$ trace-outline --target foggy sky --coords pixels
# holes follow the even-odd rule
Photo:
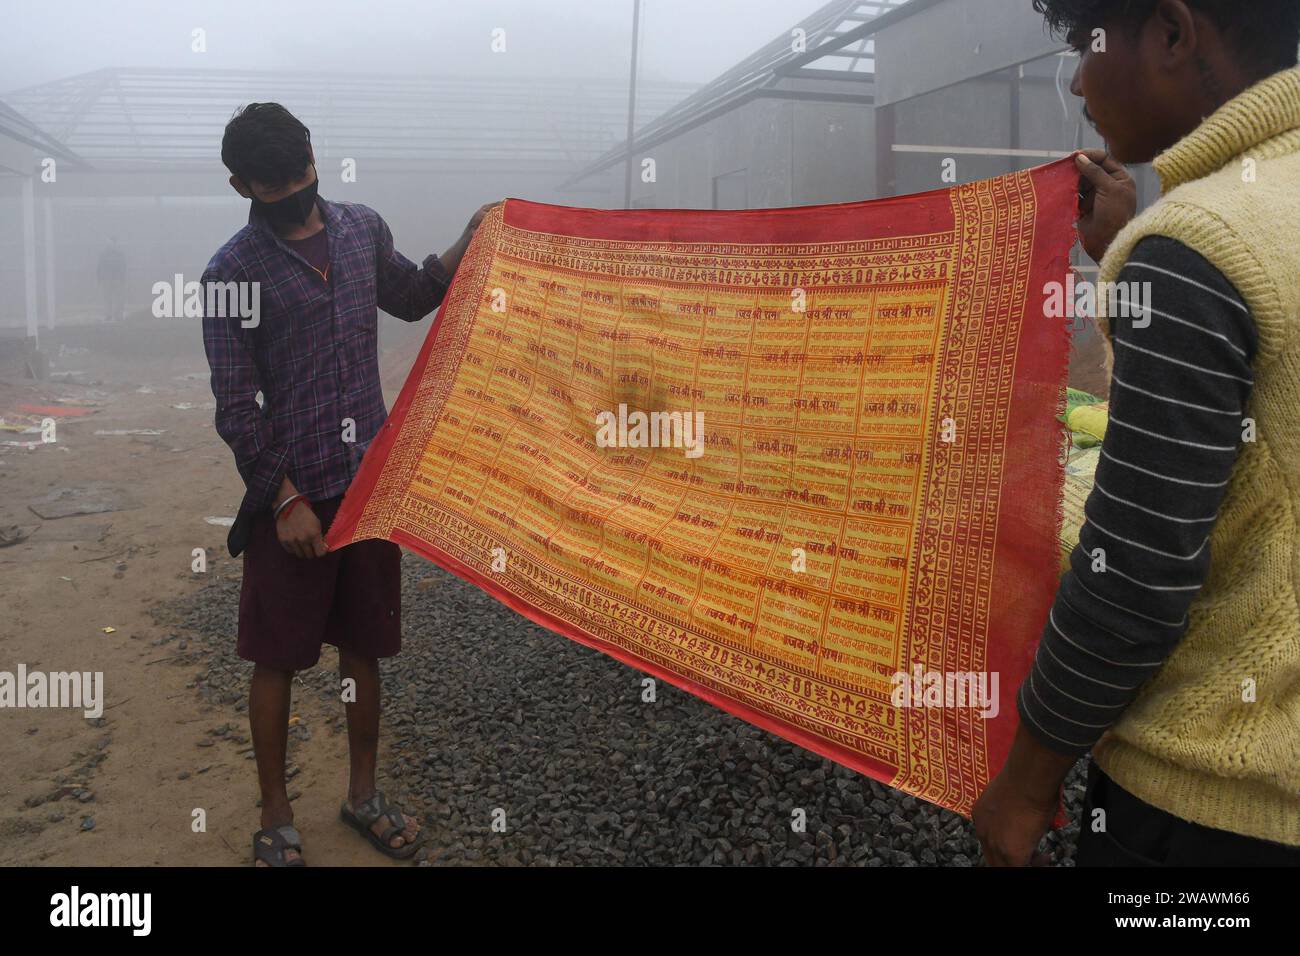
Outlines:
[[[25,0],[10,7],[0,39],[0,91],[9,91],[107,67],[315,70],[428,74],[607,77],[626,84],[632,3],[628,0],[244,0],[80,0],[51,3]],[[642,77],[705,83],[822,6],[826,0],[643,0]],[[489,47],[492,29],[506,28],[507,54],[493,54]],[[191,31],[198,26],[207,31],[207,53],[191,52]]]

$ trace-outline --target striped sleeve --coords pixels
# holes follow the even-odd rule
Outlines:
[[[1151,237],[1138,244],[1117,281],[1128,302],[1144,303],[1148,312],[1111,319],[1115,355],[1108,424],[1094,489],[1085,505],[1086,521],[1051,610],[1033,666],[1018,695],[1018,711],[1026,727],[1046,747],[1065,754],[1084,755],[1119,717],[1167,658],[1187,630],[1189,608],[1205,582],[1211,560],[1209,539],[1245,434],[1257,338],[1250,312],[1233,286],[1199,254],[1171,238]]]

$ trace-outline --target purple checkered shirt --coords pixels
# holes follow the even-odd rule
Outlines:
[[[365,450],[386,419],[377,358],[377,307],[405,321],[418,321],[439,306],[451,279],[434,254],[417,266],[394,249],[391,232],[381,217],[365,205],[318,200],[329,245],[328,281],[276,235],[266,220],[257,214],[212,257],[201,282],[260,282],[260,323],[245,329],[239,316],[204,315],[203,334],[216,404],[215,429],[231,448],[247,489],[240,511],[254,511],[270,507],[286,473],[300,492],[316,502],[343,494],[355,474]],[[345,419],[355,422],[354,442],[345,441]],[[264,400],[260,409],[255,398],[260,390]]]

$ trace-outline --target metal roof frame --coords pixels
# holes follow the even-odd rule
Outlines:
[[[928,6],[934,0],[832,0],[653,121],[643,125],[630,143],[622,142],[562,184],[567,187],[626,160],[631,153],[654,146],[755,99],[764,98],[873,103],[870,88],[874,81],[874,48],[871,36],[877,23],[894,22],[897,17],[909,15],[911,8]],[[861,92],[799,90],[790,88],[790,80],[817,80],[860,85]],[[802,30],[806,40],[803,53],[796,50],[792,41],[796,30]]]
[[[82,158],[52,136],[5,103],[0,101],[0,138],[16,141],[31,148],[35,151],[62,162],[81,167],[87,166]]]
[[[602,79],[473,77],[218,70],[130,69],[103,69],[16,91],[7,97],[17,110],[53,133],[98,170],[120,172],[186,171],[218,165],[221,130],[236,108],[248,102],[274,100],[282,102],[313,129],[312,142],[319,158],[364,157],[375,167],[392,170],[522,168],[569,172],[602,154],[626,134],[626,91]],[[640,101],[645,112],[655,116],[697,88],[695,84],[643,82]]]

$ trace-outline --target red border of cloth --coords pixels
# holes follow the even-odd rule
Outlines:
[[[1075,237],[1078,173],[1071,158],[1030,170],[1038,209],[1022,331],[1011,396],[987,647],[988,670],[1000,672],[999,718],[990,720],[986,740],[990,776],[1003,765],[1018,723],[1014,697],[1029,669],[1056,590],[1059,568],[1058,524],[1063,471],[1057,415],[1062,407],[1068,357],[1066,320],[1045,319],[1039,306],[1046,283],[1065,281]],[[953,227],[953,217],[947,189],[917,195],[851,204],[752,211],[590,210],[509,200],[502,213],[506,225],[545,233],[611,240],[697,243],[713,241],[780,244],[855,240],[932,233]],[[489,593],[502,603],[539,624],[681,688],[741,718],[808,749],[888,783],[896,770],[663,669],[530,605],[459,560],[397,529],[390,538]],[[350,541],[402,427],[435,346],[451,295],[449,291],[387,422],[372,443],[326,539],[331,548]]]

